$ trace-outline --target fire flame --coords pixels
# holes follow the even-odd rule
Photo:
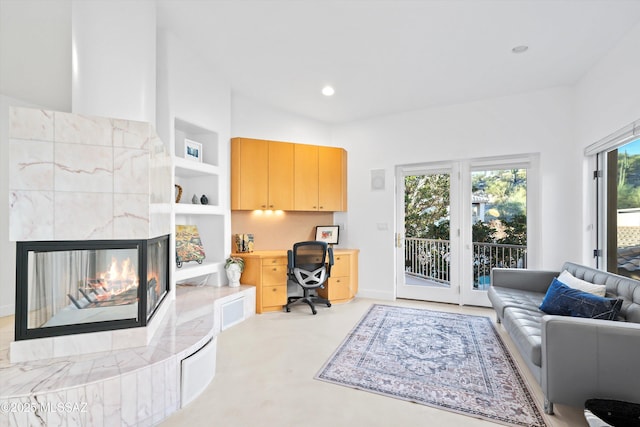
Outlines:
[[[124,259],[120,266],[118,260],[114,257],[112,257],[110,268],[105,272],[100,274],[99,277],[103,283],[107,286],[108,292],[112,295],[116,295],[126,291],[132,288],[137,288],[139,283],[137,272],[133,267],[130,259],[128,258]]]

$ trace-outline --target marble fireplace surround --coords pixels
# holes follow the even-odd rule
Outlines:
[[[44,241],[149,239],[171,233],[172,164],[168,149],[148,123],[37,109],[11,107],[10,111],[9,150],[9,199],[10,241]],[[172,290],[146,327],[11,342],[11,361],[18,362],[134,347],[150,343],[167,311],[166,302],[175,298]]]

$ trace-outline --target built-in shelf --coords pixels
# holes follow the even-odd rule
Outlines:
[[[202,276],[208,276],[207,284],[221,285],[224,258],[224,244],[228,238],[225,234],[225,218],[227,214],[220,205],[220,188],[222,171],[219,162],[219,145],[217,133],[179,118],[174,118],[174,135],[173,160],[175,185],[183,189],[179,203],[173,203],[174,225],[195,225],[198,229],[206,257],[205,261],[201,264],[193,262],[183,264],[181,268],[175,268],[173,278],[176,283]],[[185,158],[185,139],[201,144],[200,161]],[[207,204],[192,203],[194,195],[199,201],[204,194],[208,200]]]
[[[181,268],[176,268],[174,275],[174,280],[177,282],[181,282],[193,278],[218,273],[224,268],[224,263],[214,260],[205,260],[200,264],[193,262],[184,263]]]
[[[211,164],[192,161],[181,157],[175,157],[174,159],[175,171],[176,175],[187,178],[211,175],[220,175],[220,167]]]
[[[224,213],[221,207],[213,205],[207,205],[184,203],[176,203],[174,209],[176,214],[195,215],[223,215]]]

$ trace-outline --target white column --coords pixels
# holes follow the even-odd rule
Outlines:
[[[72,113],[111,117],[149,122],[155,126],[156,87],[156,3],[152,1],[138,0],[72,0]]]

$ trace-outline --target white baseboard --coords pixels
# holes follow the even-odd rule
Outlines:
[[[396,300],[394,291],[380,291],[363,289],[359,288],[357,293],[357,297],[384,300],[392,301]]]
[[[0,317],[10,316],[15,314],[15,309],[14,304],[7,304],[5,305],[0,305]]]

